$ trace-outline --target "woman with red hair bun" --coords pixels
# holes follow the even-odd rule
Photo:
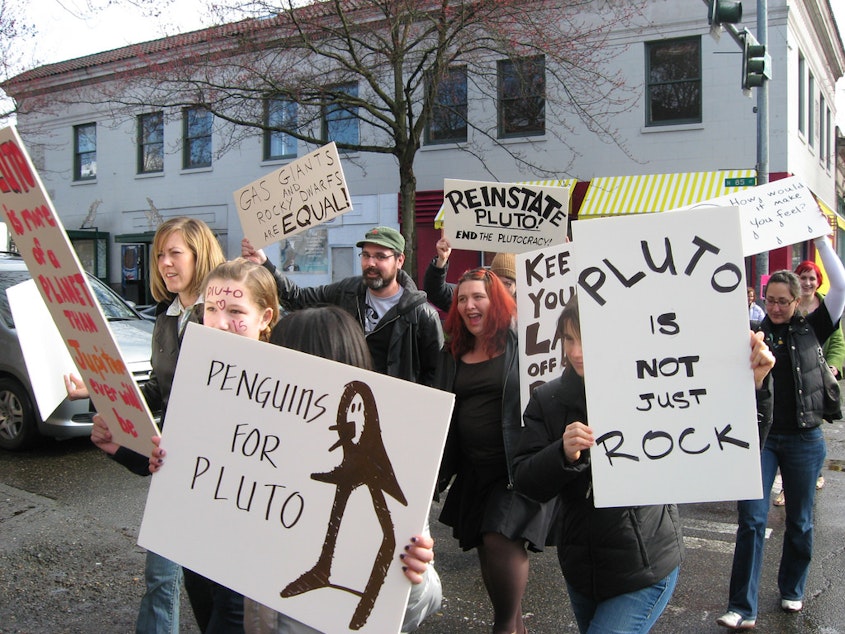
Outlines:
[[[458,281],[444,326],[447,342],[442,351],[434,386],[455,393],[456,400],[440,473],[440,492],[454,478],[440,514],[440,521],[450,527],[463,550],[477,549],[483,581],[494,610],[493,634],[524,634],[521,603],[528,579],[529,566],[527,548],[537,552],[543,549],[556,508],[556,501],[540,504],[514,491],[512,461],[521,433],[521,416],[517,343],[513,326],[516,315],[515,301],[496,274],[489,270],[478,268],[465,272]]]

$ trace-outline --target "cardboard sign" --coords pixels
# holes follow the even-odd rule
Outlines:
[[[245,235],[255,248],[260,248],[329,221],[352,210],[351,198],[345,180],[336,144],[332,142],[278,169],[234,192],[234,199]]]
[[[34,280],[28,280],[6,289],[7,297],[27,369],[33,393],[42,419],[47,419],[66,398],[67,393],[63,377],[71,373],[79,375],[79,371],[76,367],[42,299]]]
[[[738,210],[734,208],[710,208],[673,213],[590,220],[573,223],[574,241],[577,245],[578,292],[589,422],[596,432],[596,445],[590,450],[595,506],[606,507],[745,499],[756,499],[762,496],[755,393],[750,365],[749,324]]]
[[[560,375],[562,368],[562,344],[556,333],[558,318],[565,304],[575,295],[577,284],[577,273],[574,268],[572,242],[548,248],[516,255],[518,324],[519,334],[520,391],[522,411],[526,407],[532,391],[537,387]]]
[[[150,438],[159,433],[144,399],[125,363],[112,333],[58,216],[15,129],[8,127],[0,131],[0,213],[8,226],[58,330],[88,390],[96,410],[104,417],[115,442],[147,456],[153,448]]]
[[[444,179],[444,228],[453,248],[484,251],[519,253],[536,250],[565,242],[568,228],[569,189],[565,187]]]
[[[410,586],[398,557],[408,539],[425,527],[454,400],[452,394],[190,323],[181,346],[162,442],[168,456],[161,470],[153,476],[139,537],[139,544],[257,601],[327,633],[355,630],[377,633],[400,631]]]
[[[793,176],[699,203],[683,209],[694,209],[702,207],[720,207],[733,206],[740,209],[743,256],[749,256],[830,234],[832,230],[829,223],[809,189],[798,178]]]

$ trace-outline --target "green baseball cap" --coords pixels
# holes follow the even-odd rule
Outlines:
[[[404,252],[405,244],[405,239],[398,231],[392,228],[384,226],[378,226],[369,230],[365,235],[364,239],[358,242],[356,246],[361,248],[365,243],[370,243],[385,247],[401,253]]]

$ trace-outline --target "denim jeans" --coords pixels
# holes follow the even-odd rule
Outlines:
[[[579,630],[583,634],[643,634],[649,631],[667,606],[676,586],[679,573],[679,566],[668,575],[658,582],[643,589],[623,594],[601,601],[597,601],[575,591],[567,584],[568,592]]]
[[[179,634],[180,616],[179,618],[180,592],[182,581],[182,567],[175,563],[148,550],[146,557],[145,570],[145,581],[146,589],[140,605],[138,617],[136,623],[136,634]]]
[[[792,434],[769,434],[761,453],[761,467],[763,482],[763,499],[738,501],[738,525],[729,594],[729,609],[747,618],[756,618],[759,588],[771,488],[777,469],[780,468],[786,503],[785,533],[778,577],[778,585],[782,599],[803,600],[805,585],[813,549],[813,508],[816,480],[823,466],[826,448],[821,426]]]

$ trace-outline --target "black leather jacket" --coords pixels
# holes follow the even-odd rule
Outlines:
[[[440,349],[444,341],[441,323],[436,311],[428,305],[425,293],[419,291],[410,276],[400,269],[396,278],[405,290],[398,304],[380,320],[378,329],[391,327],[386,363],[387,375],[429,386],[433,383]],[[347,311],[363,326],[365,322],[365,308],[366,286],[361,276],[346,278],[337,282],[317,287],[300,287],[276,269],[268,260],[264,265],[276,278],[280,302],[285,309],[292,310],[324,304],[333,304]]]
[[[566,463],[561,438],[566,425],[575,421],[587,422],[583,379],[574,372],[566,370],[562,376],[535,389],[524,414],[525,425],[515,459],[515,490],[542,502],[558,497],[561,504],[554,535],[549,536],[557,547],[561,568],[567,581],[576,591],[599,601],[650,586],[664,578],[682,562],[684,554],[680,520],[676,505],[659,505],[613,508],[595,508],[593,503],[589,451],[583,451],[578,463]]]

